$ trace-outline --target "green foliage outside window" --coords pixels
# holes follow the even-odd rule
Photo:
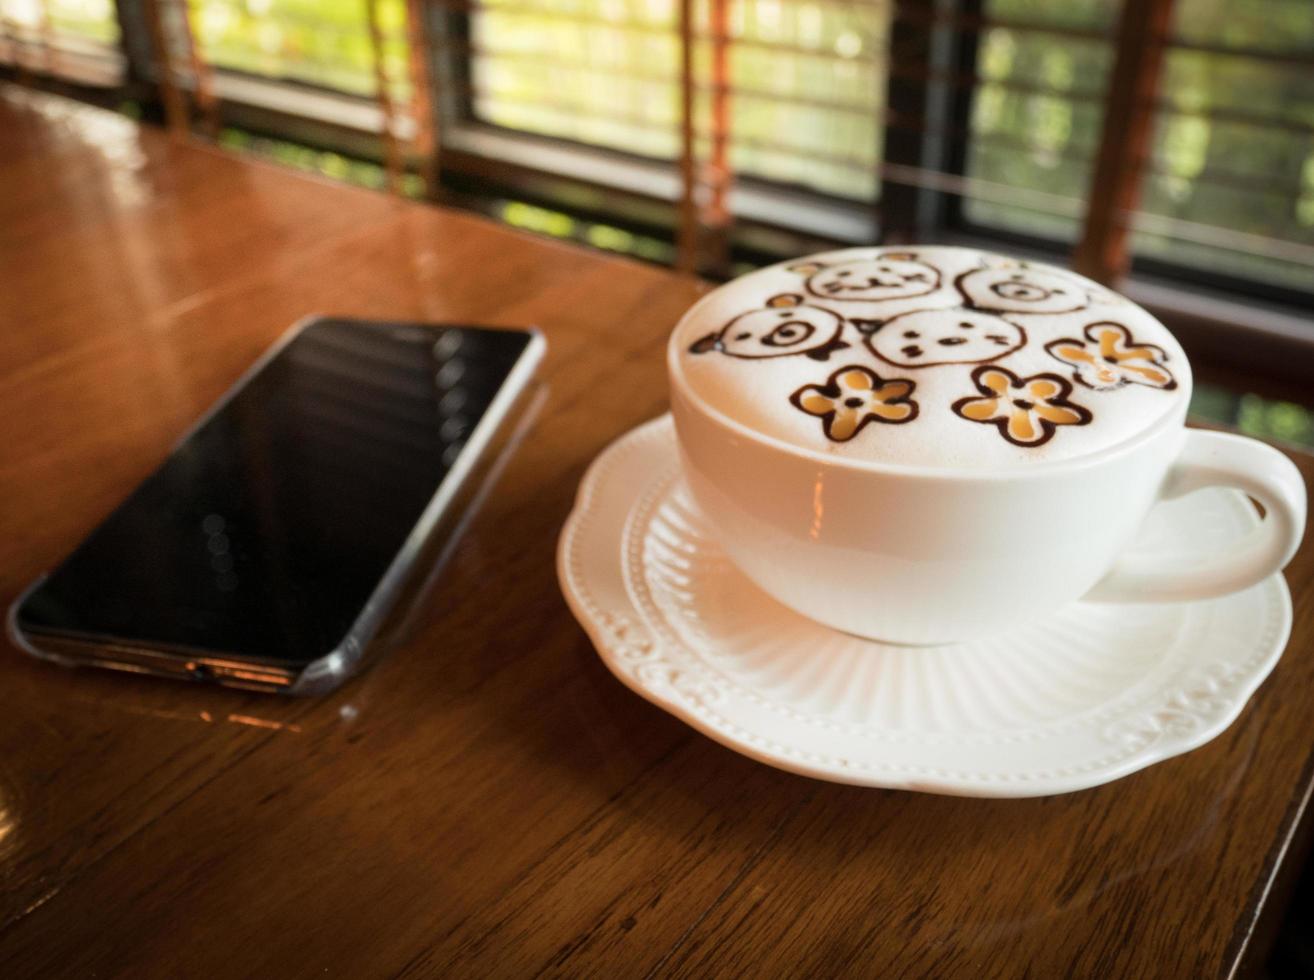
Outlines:
[[[43,12],[47,17],[51,33],[56,39],[76,42],[82,40],[108,45],[117,44],[119,33],[113,0],[0,0],[0,52],[9,36],[35,37],[42,27]]]
[[[1137,253],[1224,274],[1309,291],[1314,283],[1314,72],[1296,62],[1191,50],[1184,46],[1168,51],[1161,86],[1161,103],[1141,205],[1146,216],[1133,240]],[[1106,43],[998,29],[986,32],[980,55],[984,84],[975,100],[970,174],[1016,186],[1084,199],[1100,120],[1099,104],[1085,97],[1104,93],[1113,57]],[[1305,0],[1177,0],[1173,33],[1184,42],[1314,56],[1314,8]],[[1103,0],[1058,4],[1042,0],[993,0],[988,7],[993,16],[1109,31],[1116,21],[1117,4]],[[972,200],[965,211],[972,220],[1072,241],[1079,230],[1076,218]],[[1020,81],[1043,85],[1068,98],[1006,92],[1004,84]],[[1208,114],[1242,113],[1262,120],[1258,123]],[[1018,140],[1032,145],[1024,150],[1008,148]],[[1164,226],[1156,217],[1185,224]]]

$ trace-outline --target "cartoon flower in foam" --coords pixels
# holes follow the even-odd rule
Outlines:
[[[913,420],[918,414],[918,404],[910,399],[916,383],[905,379],[885,380],[866,367],[851,364],[832,373],[825,384],[804,385],[790,396],[791,403],[804,412],[821,418],[824,433],[831,441],[842,442],[850,440],[872,422],[899,424]]]
[[[1118,323],[1105,321],[1088,325],[1083,332],[1086,340],[1060,339],[1046,344],[1045,348],[1052,356],[1075,369],[1073,378],[1082,384],[1093,389],[1112,389],[1131,383],[1167,390],[1176,388],[1177,382],[1164,364],[1169,358],[1159,346],[1135,342],[1128,328]]]
[[[1049,441],[1060,426],[1088,424],[1093,417],[1087,409],[1068,400],[1072,387],[1068,381],[1056,375],[1045,373],[1021,378],[1004,368],[985,365],[974,370],[970,377],[981,395],[965,397],[953,403],[952,410],[961,417],[970,421],[994,425],[1006,440],[1019,446],[1034,447]]]

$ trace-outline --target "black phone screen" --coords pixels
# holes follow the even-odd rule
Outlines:
[[[18,625],[25,631],[206,652],[296,665],[325,656],[342,642],[531,340],[529,332],[318,319],[305,327],[223,404],[31,594],[18,612]]]

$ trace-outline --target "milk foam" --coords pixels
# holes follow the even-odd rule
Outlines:
[[[705,296],[683,317],[672,338],[672,369],[706,405],[762,434],[808,449],[855,459],[940,467],[981,469],[1079,457],[1116,445],[1171,414],[1182,414],[1192,386],[1189,366],[1179,345],[1162,324],[1142,308],[1089,280],[1052,266],[970,249],[935,246],[842,249],[773,266],[737,279]]]

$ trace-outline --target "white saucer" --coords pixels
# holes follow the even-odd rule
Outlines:
[[[1204,744],[1231,724],[1282,653],[1291,625],[1291,598],[1280,574],[1247,591],[1214,601],[1157,605],[1074,604],[1046,620],[979,642],[932,648],[894,647],[837,633],[788,609],[762,593],[727,560],[683,486],[671,419],[666,415],[634,430],[610,446],[589,468],[559,543],[558,572],[565,597],[608,667],[631,689],[734,750],[782,769],[842,783],[972,796],[1017,797],[1062,793],[1101,784]],[[1259,520],[1246,499],[1235,491],[1209,489],[1157,507],[1148,518],[1136,551],[1207,553],[1252,527]]]

